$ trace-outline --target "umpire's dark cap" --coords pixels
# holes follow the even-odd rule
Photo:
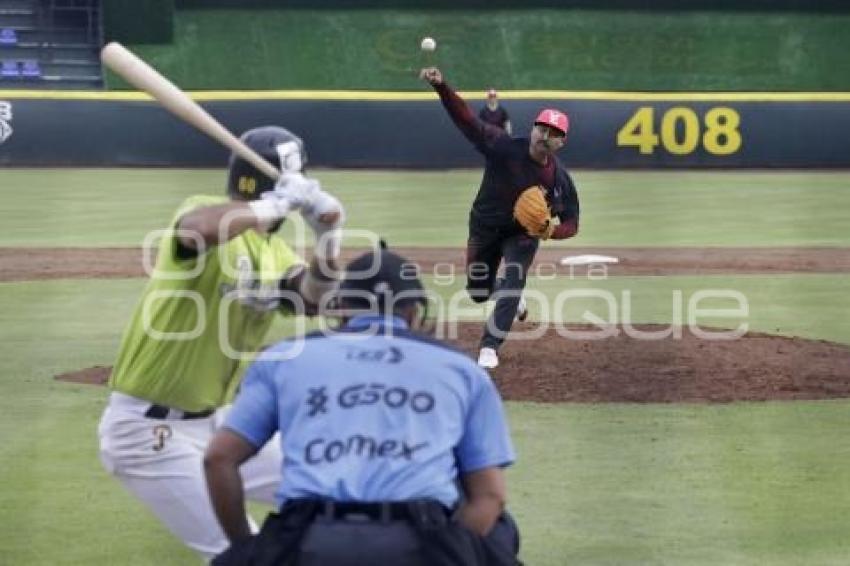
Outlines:
[[[388,250],[381,248],[366,253],[351,261],[346,268],[346,275],[339,289],[339,297],[342,308],[365,309],[378,308],[382,313],[415,303],[424,303],[426,299],[425,290],[418,276],[419,270],[416,264]]]

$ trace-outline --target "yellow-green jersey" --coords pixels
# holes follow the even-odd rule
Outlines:
[[[280,237],[249,230],[190,259],[177,259],[178,244],[174,230],[179,219],[192,209],[230,202],[225,197],[195,196],[188,199],[181,205],[160,243],[155,268],[139,303],[123,336],[121,348],[110,379],[110,386],[119,392],[185,411],[196,412],[218,407],[228,402],[240,373],[240,359],[260,348],[277,311],[279,281],[289,269],[303,262]]]

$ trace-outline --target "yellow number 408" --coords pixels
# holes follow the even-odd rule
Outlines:
[[[700,139],[700,126],[697,114],[689,107],[673,107],[663,114],[661,121],[660,136],[655,133],[654,107],[640,107],[617,133],[617,145],[621,147],[633,146],[638,148],[641,154],[652,154],[659,142],[670,153],[676,155],[684,155],[692,153],[698,146]],[[730,155],[741,149],[742,139],[739,131],[740,117],[737,111],[728,107],[716,107],[709,110],[704,117],[705,130],[702,135],[702,145],[707,152],[716,155]],[[677,133],[677,125],[681,123],[681,138]]]

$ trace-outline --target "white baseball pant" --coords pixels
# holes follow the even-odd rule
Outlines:
[[[203,456],[208,443],[215,431],[222,425],[227,408],[218,409],[211,417],[183,420],[179,411],[171,411],[164,419],[147,418],[145,414],[151,406],[150,402],[113,391],[101,419],[98,431],[100,442],[100,458],[106,470],[118,478],[126,488],[146,505],[173,534],[208,560],[227,549],[230,543],[218,524],[209,498],[203,467]],[[277,434],[264,448],[240,468],[247,498],[275,505],[274,493],[280,484],[282,458]],[[257,526],[251,521],[252,529]]]

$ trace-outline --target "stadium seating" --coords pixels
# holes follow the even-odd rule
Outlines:
[[[42,75],[40,66],[38,61],[32,60],[27,60],[22,62],[21,69],[21,76],[24,77],[34,78],[38,78]]]
[[[0,32],[0,45],[11,45],[13,46],[17,44],[17,34],[15,30],[11,28],[3,28]]]
[[[2,60],[2,66],[0,69],[0,76],[4,79],[16,78],[20,76],[20,72],[18,62],[16,61]]]
[[[102,84],[102,74],[98,54],[102,39],[99,16],[100,4],[99,0],[0,0],[0,58],[5,62],[3,69],[4,87],[25,88],[100,88]]]

